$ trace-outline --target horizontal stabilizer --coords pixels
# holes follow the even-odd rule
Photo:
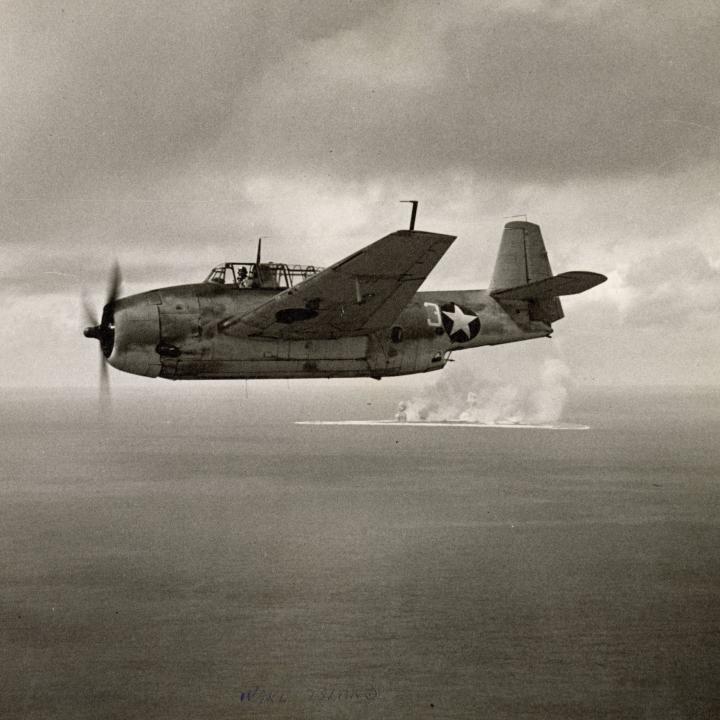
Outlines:
[[[585,271],[570,271],[515,287],[491,291],[492,297],[499,300],[522,300],[526,301],[548,299],[560,296],[581,293],[607,280],[603,274]]]

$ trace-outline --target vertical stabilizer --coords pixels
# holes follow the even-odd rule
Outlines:
[[[525,221],[512,221],[505,225],[489,291],[495,293],[512,288],[518,288],[553,276],[539,225]],[[553,322],[563,317],[563,312],[559,299],[554,298],[531,300],[529,304],[530,319]]]
[[[532,282],[553,276],[541,232],[540,227],[533,223],[521,221],[514,221],[506,224],[503,233],[490,288],[490,292],[526,285]]]

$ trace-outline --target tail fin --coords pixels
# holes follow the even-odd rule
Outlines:
[[[490,288],[491,292],[517,287],[553,276],[539,225],[528,222],[514,221],[506,224],[503,233]]]
[[[504,230],[489,292],[498,301],[522,301],[528,303],[529,319],[551,323],[565,317],[558,296],[582,292],[606,280],[605,276],[595,273],[576,271],[553,276],[539,225],[524,221],[514,221],[506,224]]]

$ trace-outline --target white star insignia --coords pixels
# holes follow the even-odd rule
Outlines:
[[[478,318],[473,314],[466,314],[455,304],[453,312],[443,311],[443,314],[447,316],[453,323],[452,328],[449,334],[451,336],[460,331],[464,332],[467,338],[471,338],[471,332],[469,327],[472,322]]]

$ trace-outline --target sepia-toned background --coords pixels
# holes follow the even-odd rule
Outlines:
[[[558,0],[354,2],[21,1],[0,3],[0,689],[0,718],[168,718],[712,718],[720,716],[720,487],[718,358],[720,294],[720,6],[715,2],[615,2]],[[327,265],[409,222],[407,199],[420,200],[417,228],[459,236],[423,288],[474,288],[488,284],[503,223],[519,214],[541,225],[554,271],[589,270],[608,275],[606,284],[567,300],[552,339],[458,353],[441,373],[383,380],[174,383],[111,372],[113,404],[98,402],[98,343],[82,337],[81,291],[99,308],[115,258],[122,264],[125,293],[203,279],[219,261],[253,261],[259,235],[268,261]],[[295,425],[295,421],[392,420],[401,402],[409,417],[501,423],[503,427]]]

